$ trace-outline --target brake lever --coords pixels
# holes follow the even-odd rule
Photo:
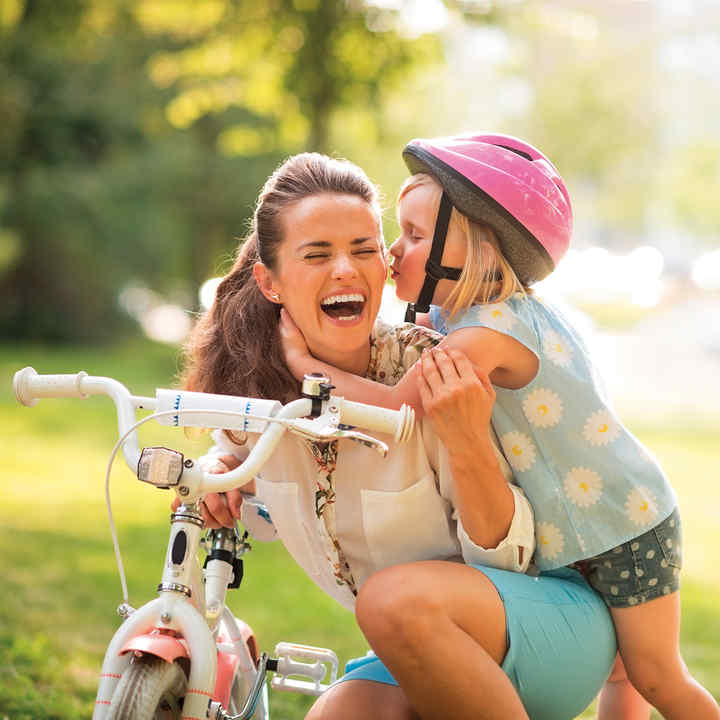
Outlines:
[[[327,442],[338,439],[345,439],[352,440],[378,452],[382,457],[386,457],[389,449],[387,444],[371,436],[355,430],[342,429],[334,424],[318,424],[317,421],[322,417],[315,420],[299,419],[286,422],[289,431],[306,439],[314,441]]]

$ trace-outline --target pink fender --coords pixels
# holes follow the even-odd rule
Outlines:
[[[131,652],[138,652],[153,655],[161,658],[170,664],[180,657],[189,658],[189,654],[185,640],[155,629],[149,633],[132,637],[121,649],[119,653],[121,655]]]
[[[213,695],[213,700],[221,703],[224,708],[228,708],[232,684],[238,663],[240,662],[240,658],[236,655],[231,655],[226,653],[218,652],[217,659],[217,668],[216,683]]]
[[[120,650],[119,655],[136,652],[158,656],[170,664],[178,658],[190,658],[185,639],[155,629],[148,633],[132,637]],[[232,684],[239,663],[241,659],[239,655],[218,652],[216,683],[212,699],[219,702],[226,708],[229,703]],[[225,642],[240,642],[245,644],[254,663],[258,661],[258,648],[256,639],[250,627],[242,621],[236,620],[241,637],[233,638],[222,636],[218,639]]]
[[[241,657],[236,654],[218,652],[217,661],[217,678],[213,699],[221,703],[224,707],[228,707],[229,703],[232,684]],[[231,638],[222,633],[218,639],[222,642],[230,643],[241,642],[246,646],[254,664],[256,664],[259,656],[257,641],[251,628],[241,620],[234,619],[240,631],[240,638]]]

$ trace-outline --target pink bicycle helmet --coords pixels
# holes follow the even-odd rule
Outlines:
[[[552,272],[569,247],[573,221],[569,194],[557,170],[543,154],[527,142],[508,135],[496,134],[475,134],[440,138],[411,140],[403,151],[403,158],[411,173],[428,173],[438,181],[444,190],[438,215],[431,253],[426,268],[427,278],[414,309],[426,313],[438,279],[459,279],[460,269],[440,266],[452,205],[472,220],[488,224],[495,230],[501,249],[520,281],[526,285],[539,281]]]

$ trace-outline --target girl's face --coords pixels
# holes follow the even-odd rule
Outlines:
[[[425,265],[431,249],[441,189],[435,184],[425,184],[413,188],[402,197],[398,204],[398,217],[401,233],[389,250],[392,258],[390,267],[391,277],[395,282],[395,291],[398,298],[407,302],[416,302],[426,276]],[[466,241],[461,231],[455,223],[450,223],[441,262],[444,266],[462,268],[466,258]],[[455,281],[439,280],[433,296],[433,304],[442,304],[449,295],[455,285]]]
[[[258,281],[265,294],[275,293],[302,333],[312,354],[336,365],[347,365],[338,357],[369,349],[369,337],[379,310],[387,269],[384,257],[379,221],[372,207],[360,197],[353,195],[327,193],[308,197],[283,210],[281,221],[285,236],[278,250],[278,261],[275,271],[264,270],[266,281]]]

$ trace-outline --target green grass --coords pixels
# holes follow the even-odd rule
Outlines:
[[[41,401],[32,409],[20,407],[13,398],[10,385],[13,371],[30,364],[39,372],[88,372],[116,377],[138,394],[152,394],[155,385],[170,386],[177,369],[174,350],[138,341],[122,349],[51,349],[34,346],[0,346],[0,425],[3,429],[3,452],[0,472],[0,720],[75,720],[91,716],[98,670],[105,647],[120,620],[114,610],[122,598],[105,514],[103,481],[107,457],[115,439],[114,409],[106,399]],[[720,617],[714,598],[720,588],[720,575],[711,552],[720,545],[720,444],[712,427],[659,428],[634,422],[632,427],[659,457],[679,493],[685,528],[683,652],[693,674],[720,698]],[[317,590],[278,543],[255,545],[245,562],[246,577],[240,590],[231,592],[229,602],[235,613],[255,629],[262,648],[271,652],[278,641],[287,640],[334,648],[342,662],[368,649],[351,615]],[[113,472],[111,492],[129,584],[131,604],[138,606],[154,597],[167,541],[169,494],[139,484],[120,461]],[[270,694],[275,720],[301,719],[312,701],[300,695]],[[188,441],[169,429],[143,427],[140,440],[146,444],[179,443],[189,455],[198,456],[208,443]],[[582,717],[594,716],[591,708]]]

